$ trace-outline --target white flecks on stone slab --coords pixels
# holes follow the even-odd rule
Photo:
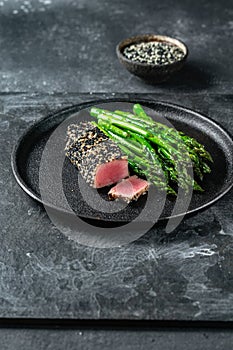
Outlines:
[[[49,5],[53,2],[50,0],[39,0],[39,4],[40,3],[44,5]]]
[[[2,120],[4,121],[0,121],[0,130],[3,131],[7,131],[9,128],[9,121],[7,120]]]
[[[224,230],[225,229],[221,229],[219,232],[220,235],[233,236],[233,230],[232,232]]]
[[[170,260],[173,260],[177,262],[180,260],[193,258],[197,256],[203,257],[210,256],[217,254],[217,251],[215,251],[217,247],[215,244],[210,244],[212,245],[205,244],[198,246],[194,247],[190,247],[187,243],[181,243],[183,244],[174,245],[170,246],[170,249],[164,252],[163,253],[164,256]]]

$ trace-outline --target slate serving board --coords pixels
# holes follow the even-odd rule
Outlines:
[[[93,96],[87,95],[37,95],[21,94],[17,96],[6,96],[1,98],[4,114],[0,114],[0,129],[1,157],[0,178],[1,228],[0,267],[1,271],[0,290],[0,317],[11,318],[17,317],[47,319],[107,319],[168,320],[233,321],[233,214],[232,190],[219,201],[205,211],[187,219],[171,234],[165,234],[163,226],[156,227],[140,239],[128,246],[110,249],[99,249],[82,246],[69,240],[52,225],[43,208],[28,197],[15,182],[10,166],[10,155],[14,144],[24,130],[36,120],[58,109],[92,99],[111,97],[102,95]],[[233,132],[231,119],[232,109],[232,98],[228,96],[210,95],[202,96],[197,94],[191,96],[168,95],[167,100],[193,108],[206,114],[221,124],[231,133]],[[145,95],[148,99],[161,100],[165,96],[157,95]]]

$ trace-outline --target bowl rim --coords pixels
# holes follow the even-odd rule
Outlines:
[[[187,59],[189,52],[187,45],[181,40],[176,38],[164,35],[157,34],[151,33],[147,33],[149,34],[142,34],[126,38],[119,42],[116,47],[116,51],[118,58],[130,64],[139,65],[137,66],[146,67],[150,67],[159,68],[161,69],[165,67],[170,67],[179,63],[183,62]],[[155,64],[151,63],[142,63],[137,61],[133,61],[129,59],[123,54],[122,50],[126,47],[134,43],[146,42],[150,42],[148,41],[165,42],[171,43],[174,45],[180,48],[184,53],[184,55],[181,59],[165,65],[164,64],[160,65]]]

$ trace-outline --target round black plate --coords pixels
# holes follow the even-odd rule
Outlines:
[[[210,152],[213,157],[214,162],[212,166],[212,172],[204,178],[202,185],[205,190],[205,193],[194,193],[188,210],[186,214],[192,213],[202,209],[215,202],[225,194],[231,187],[233,183],[233,139],[220,126],[210,119],[189,109],[167,103],[148,100],[112,99],[87,102],[79,104],[50,115],[37,122],[25,132],[18,142],[13,151],[12,156],[12,166],[13,172],[17,181],[24,191],[36,200],[42,203],[39,187],[39,171],[42,154],[48,139],[56,128],[60,125],[63,125],[63,134],[60,133],[61,140],[58,142],[64,142],[66,135],[66,127],[74,120],[82,120],[91,119],[88,115],[87,109],[92,106],[97,104],[103,108],[112,110],[117,109],[123,109],[120,103],[124,103],[124,108],[127,103],[140,103],[144,106],[150,108],[157,115],[167,118],[174,126],[178,130],[183,131],[205,145],[206,149]],[[107,212],[99,207],[96,209],[86,203],[81,194],[77,179],[78,179],[78,170],[66,159],[63,166],[62,177],[63,190],[70,206],[77,215],[84,218],[94,219],[98,219],[110,222],[128,222],[138,216],[145,204],[146,200],[146,196],[142,196],[138,201],[130,203],[126,208],[115,213]],[[167,199],[162,213],[159,219],[167,219],[171,217],[172,210],[174,206],[174,201]],[[58,199],[52,203],[45,203],[45,204],[62,211],[66,211],[65,208],[61,207]],[[104,198],[106,198],[108,189],[103,189],[98,193]],[[95,201],[95,194],[93,194],[93,201]]]

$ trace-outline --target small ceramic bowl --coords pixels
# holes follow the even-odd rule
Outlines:
[[[172,74],[180,70],[183,66],[187,58],[188,54],[188,48],[184,43],[179,40],[166,36],[150,34],[146,34],[144,35],[140,35],[125,39],[118,44],[116,50],[119,60],[124,67],[131,73],[141,78],[151,82],[158,83],[168,80]],[[183,51],[184,55],[183,58],[172,63],[165,65],[158,65],[150,63],[142,63],[133,61],[127,58],[123,53],[124,49],[132,44],[138,44],[144,42],[152,42],[150,41],[163,42],[171,44],[176,46]]]

